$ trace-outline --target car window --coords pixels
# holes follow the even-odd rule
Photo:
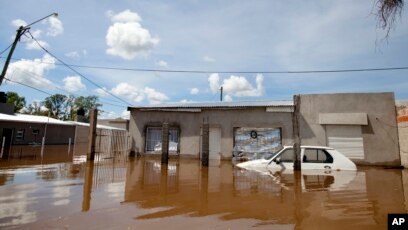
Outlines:
[[[333,157],[326,151],[322,149],[305,149],[303,158],[303,162],[306,163],[333,163]]]
[[[291,149],[286,149],[286,150],[282,152],[280,156],[277,157],[281,159],[279,160],[282,162],[293,162],[294,153],[293,148],[289,148]]]

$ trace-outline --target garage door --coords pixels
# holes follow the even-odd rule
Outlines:
[[[364,151],[363,140],[361,130],[361,126],[357,125],[326,125],[326,131],[328,143],[328,146],[336,149],[343,154],[351,159],[364,159]]]
[[[221,128],[210,128],[209,131],[209,159],[213,160],[215,159],[217,160],[221,158]]]

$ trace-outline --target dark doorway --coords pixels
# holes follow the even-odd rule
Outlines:
[[[3,144],[3,138],[4,140],[4,148],[1,148],[0,153],[1,155],[2,153],[2,159],[8,159],[11,147],[12,138],[13,134],[13,129],[5,128],[3,128],[2,136],[0,140],[0,143]]]

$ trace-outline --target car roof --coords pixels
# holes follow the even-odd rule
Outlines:
[[[301,147],[302,149],[307,148],[323,149],[331,150],[333,149],[332,147],[322,146],[315,146],[309,145],[311,146],[307,145],[301,145]],[[285,145],[285,146],[282,147],[286,148],[293,148],[293,146]]]

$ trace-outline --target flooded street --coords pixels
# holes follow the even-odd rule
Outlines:
[[[21,228],[26,229],[167,229],[264,229],[387,229],[387,213],[408,213],[408,170],[373,168],[361,168],[356,172],[332,172],[289,174],[278,172],[255,172],[237,168],[230,162],[211,162],[208,168],[201,167],[198,160],[170,160],[168,165],[161,165],[159,158],[126,158],[120,155],[98,157],[94,164],[85,163],[86,156],[74,156],[64,153],[64,157],[44,159],[34,158],[13,159],[0,161],[0,228],[5,229]]]

